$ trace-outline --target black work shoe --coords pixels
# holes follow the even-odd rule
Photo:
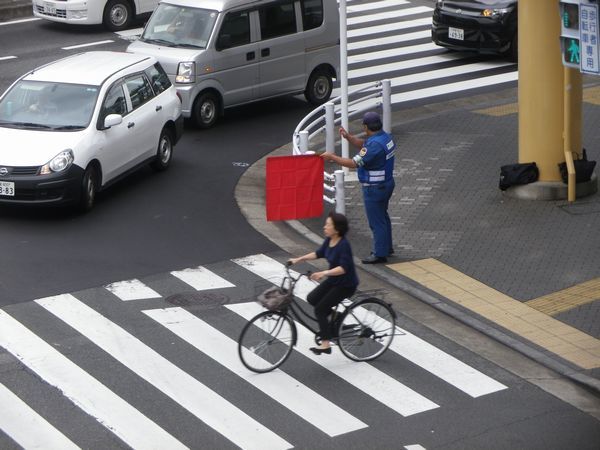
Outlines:
[[[388,256],[394,255],[395,252],[393,248],[392,247],[389,251],[389,255]]]
[[[388,262],[386,257],[379,257],[375,255],[371,254],[370,256],[364,259],[362,259],[362,263],[365,264],[371,264],[384,263]]]
[[[327,354],[331,354],[331,347],[326,348],[312,347],[311,346],[310,351],[317,355],[319,355],[323,353]]]

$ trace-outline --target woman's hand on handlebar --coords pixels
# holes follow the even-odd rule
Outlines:
[[[291,258],[287,261],[286,265],[290,266],[298,263],[299,261],[300,263],[301,258]]]
[[[326,271],[318,271],[320,272],[315,272],[310,274],[309,277],[311,280],[315,281],[319,281],[325,277],[327,276],[325,272]]]

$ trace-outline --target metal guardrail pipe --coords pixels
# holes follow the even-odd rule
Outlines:
[[[305,130],[299,132],[299,146],[301,153],[301,154],[305,154],[308,152],[309,148],[309,132]]]
[[[334,172],[335,180],[335,201],[336,209],[335,207],[336,212],[340,213],[345,215],[345,199],[344,176],[344,170],[337,170]]]
[[[391,81],[387,79],[382,81],[382,96],[383,128],[386,133],[391,133]]]
[[[325,104],[325,119],[326,123],[325,127],[326,131],[326,140],[325,151],[332,154],[335,150],[335,106],[333,102],[329,102]]]

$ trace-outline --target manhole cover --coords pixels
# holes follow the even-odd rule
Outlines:
[[[208,309],[222,306],[230,302],[230,298],[224,294],[216,293],[193,292],[189,293],[182,293],[173,295],[164,299],[169,303],[178,306],[190,306],[204,308]]]

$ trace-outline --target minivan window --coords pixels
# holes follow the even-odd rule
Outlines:
[[[153,97],[152,89],[146,77],[140,74],[134,77],[129,78],[125,81],[125,85],[126,89],[129,93],[131,101],[132,107],[134,110],[148,101]]]
[[[167,46],[190,48],[206,48],[217,17],[216,11],[197,8],[193,8],[161,3],[155,10],[145,28],[140,40],[144,42]]]
[[[111,87],[106,96],[104,101],[102,110],[101,117],[104,118],[110,114],[118,114],[122,116],[126,115],[127,111],[125,96],[122,85],[120,82]]]
[[[157,63],[145,70],[146,74],[150,80],[153,89],[156,95],[160,94],[171,86],[171,83],[167,75],[162,67],[159,63]]]
[[[323,21],[323,9],[322,0],[302,0],[301,5],[303,25],[303,29],[306,30],[317,28],[322,25]]]
[[[279,2],[262,7],[259,11],[261,35],[263,40],[294,33],[297,31],[294,4],[294,0]]]
[[[236,12],[231,12],[226,15],[220,30],[216,45],[218,50],[221,50],[250,43],[251,38],[250,33],[249,11],[238,11]]]

